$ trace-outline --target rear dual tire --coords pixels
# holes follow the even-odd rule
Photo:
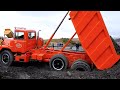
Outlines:
[[[68,66],[68,61],[66,57],[62,54],[56,54],[58,55],[54,55],[50,60],[49,65],[52,70],[59,71],[66,70]],[[76,61],[71,65],[71,69],[75,71],[91,71],[91,67],[90,66],[86,61],[82,60],[78,60]]]
[[[85,61],[82,60],[78,60],[76,61],[72,64],[71,69],[77,71],[91,71],[91,66]]]

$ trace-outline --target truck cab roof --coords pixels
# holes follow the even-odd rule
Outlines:
[[[26,30],[22,29],[24,30],[16,29],[15,32],[37,32],[34,30],[28,30],[24,29]]]

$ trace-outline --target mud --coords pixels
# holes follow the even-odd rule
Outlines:
[[[101,71],[100,71],[96,69],[94,69],[90,72],[71,71],[70,69],[69,69],[65,71],[54,71],[50,70],[48,63],[34,62],[30,62],[28,63],[13,63],[9,68],[5,67],[4,68],[0,68],[0,79],[120,79],[120,62],[119,62],[111,68],[107,70]]]

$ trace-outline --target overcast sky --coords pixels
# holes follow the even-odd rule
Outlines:
[[[39,30],[43,30],[40,32],[40,36],[45,39],[49,38],[54,31],[57,27],[60,22],[66,13],[68,11],[0,11],[0,27],[1,33],[0,31],[0,36],[2,36],[5,28],[9,28],[13,30],[11,31],[14,31],[14,27],[24,27],[28,29],[32,29],[37,31]],[[110,35],[114,37],[120,37],[120,11],[101,11],[101,13],[105,22],[107,28]],[[71,37],[75,31],[75,30],[71,21],[67,19],[69,18],[69,14],[59,29],[54,38],[59,38],[63,37],[68,38],[66,37]]]

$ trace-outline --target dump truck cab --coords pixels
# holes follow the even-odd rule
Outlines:
[[[13,41],[14,45],[13,46],[15,47],[15,51],[18,52],[24,53],[30,50],[31,49],[35,48],[36,46],[36,31],[32,30],[15,30],[14,37],[14,43]]]
[[[8,37],[4,37],[3,40],[2,45],[1,43],[0,49],[1,51],[5,49],[9,49],[11,51],[15,53],[25,53],[31,50],[32,49],[36,48],[37,44],[38,46],[42,46],[43,44],[43,39],[39,37],[36,36],[36,31],[34,30],[27,30],[24,28],[15,28],[14,33],[11,33],[13,32],[9,29],[6,29],[6,32],[4,32],[5,36],[6,36]]]
[[[15,29],[15,30],[14,34],[12,38],[4,38],[3,44],[1,48],[6,48],[7,50],[7,48],[11,50],[13,52],[24,53],[30,50],[31,49],[35,48],[36,46],[36,31],[35,30],[31,30],[21,29],[22,30],[18,29]]]

